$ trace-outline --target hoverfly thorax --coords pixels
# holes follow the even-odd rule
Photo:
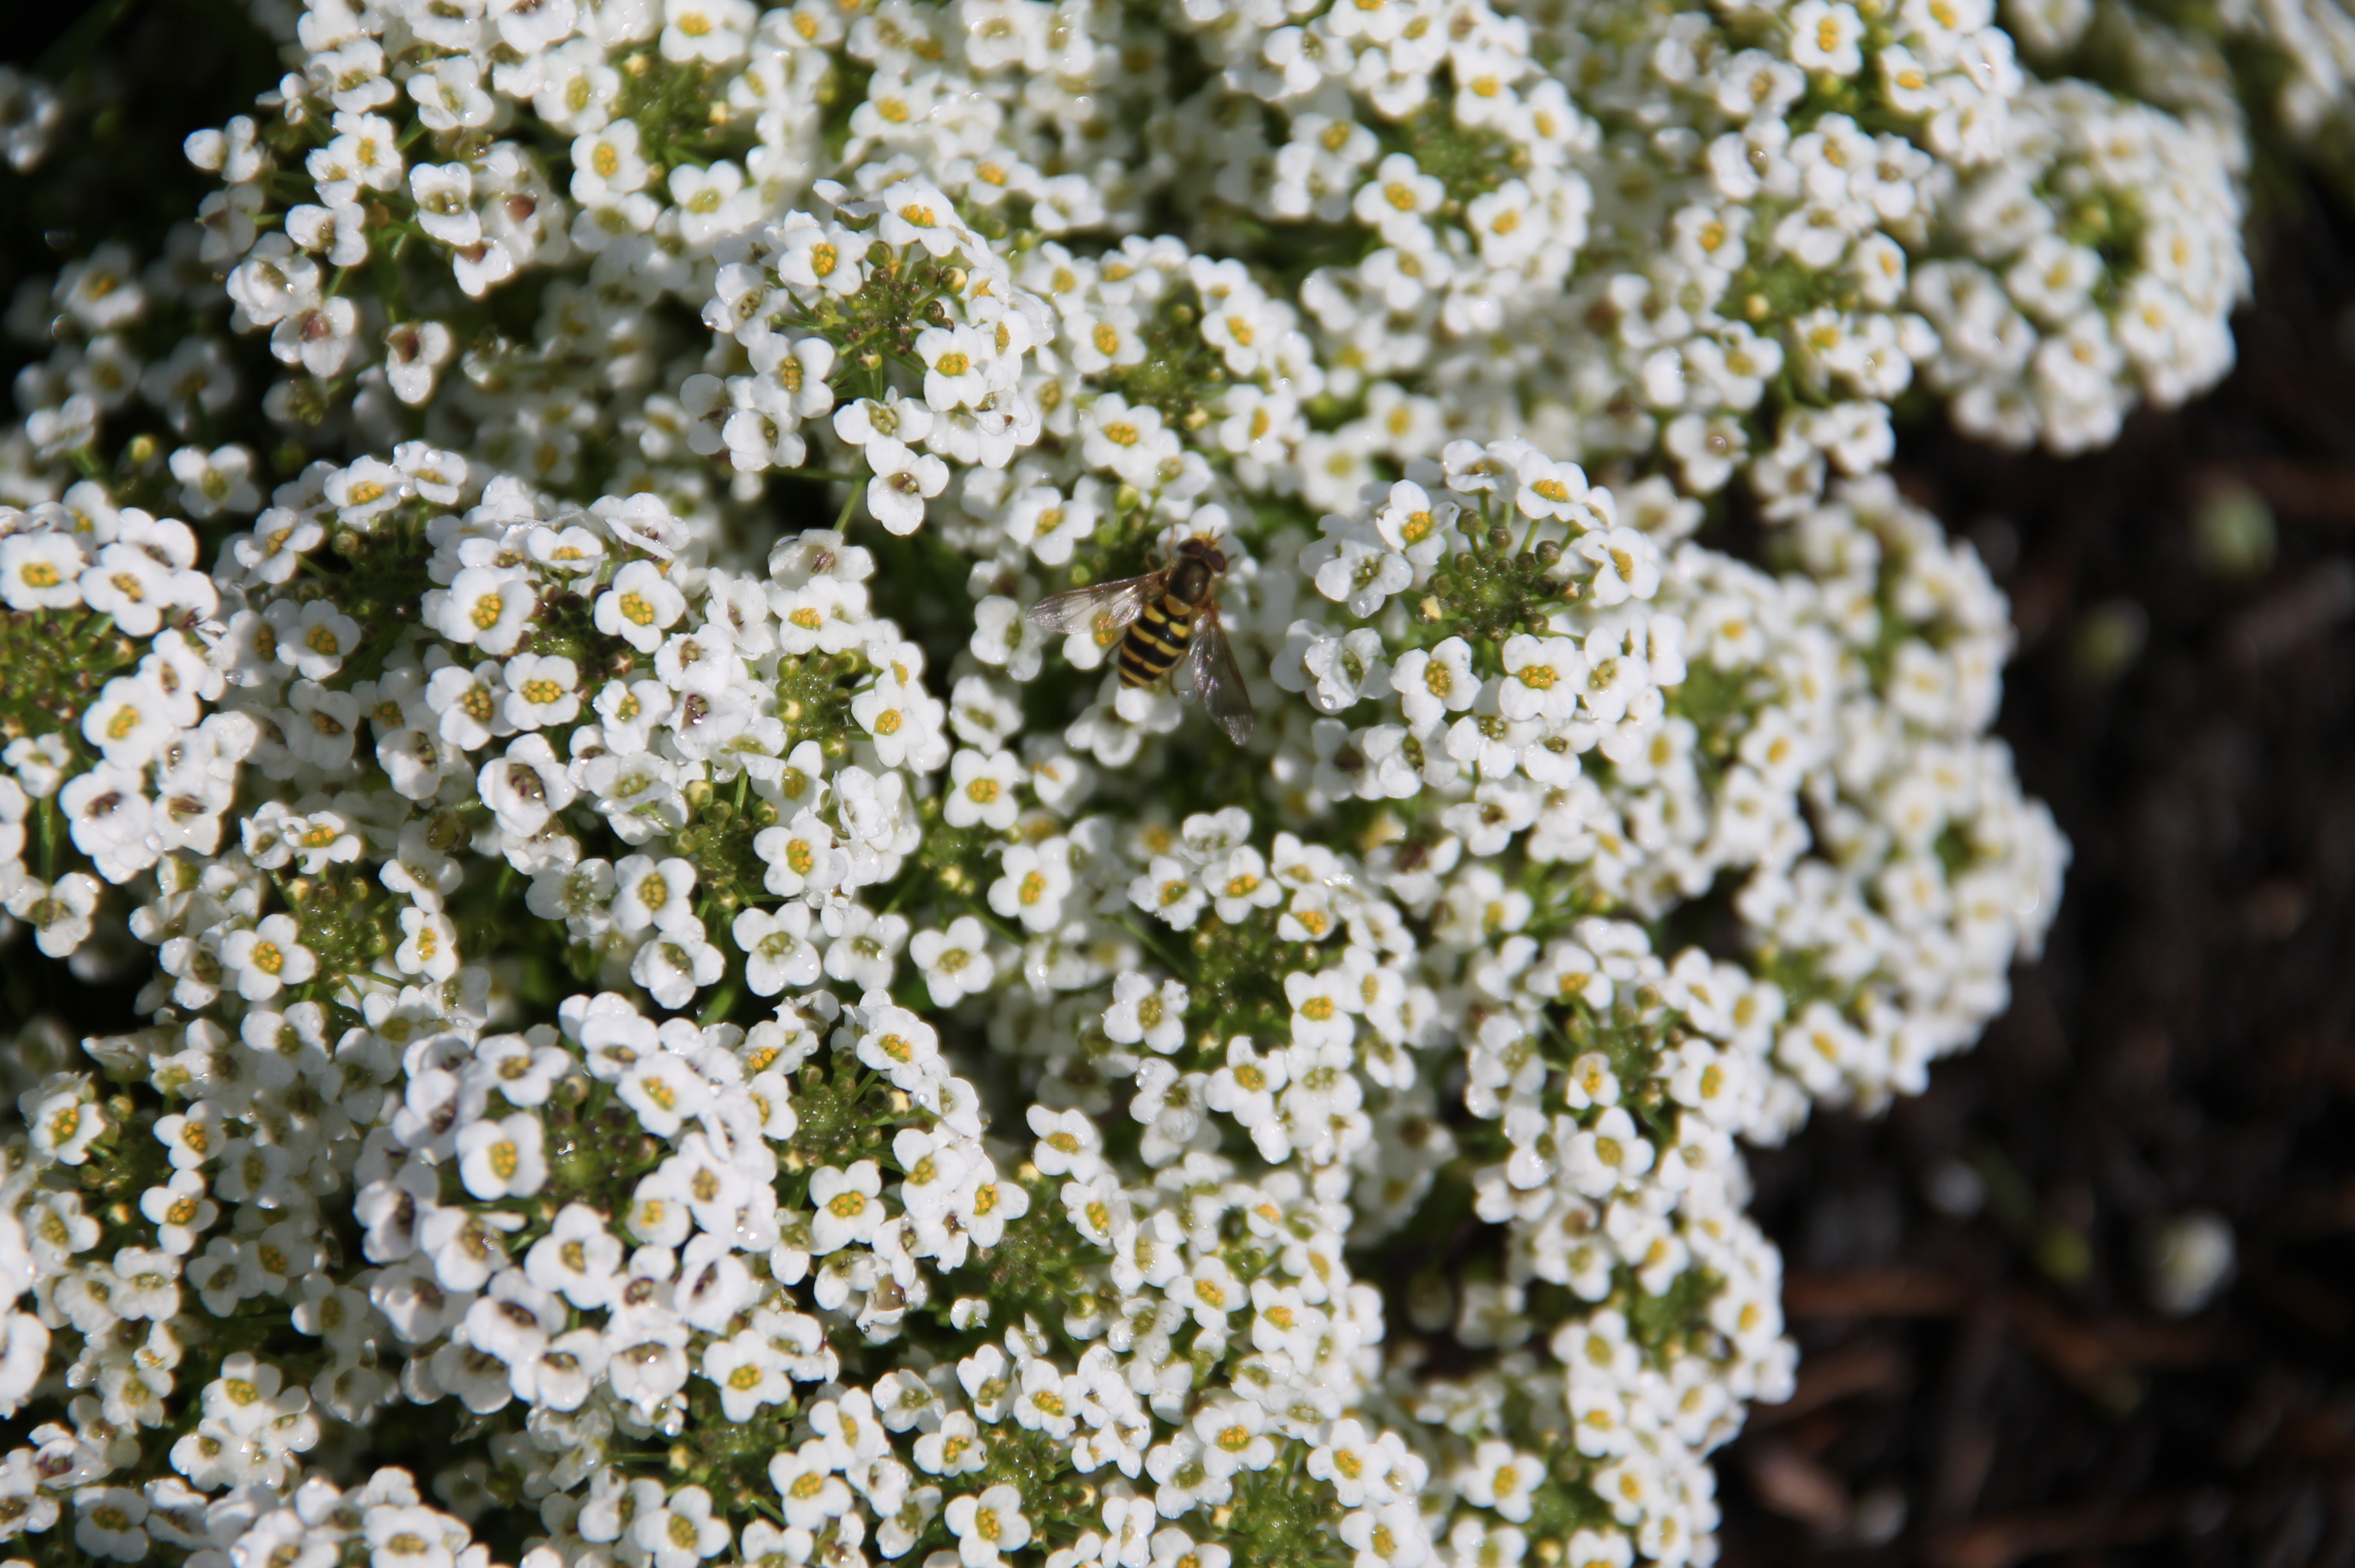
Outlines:
[[[1211,590],[1212,570],[1198,557],[1187,557],[1180,560],[1171,571],[1166,591],[1168,595],[1188,605],[1198,606],[1207,599]]]

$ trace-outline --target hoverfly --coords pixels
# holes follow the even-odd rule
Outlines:
[[[1198,537],[1178,545],[1172,564],[1142,576],[1070,591],[1042,599],[1027,612],[1030,623],[1059,635],[1092,631],[1101,635],[1124,627],[1114,660],[1124,687],[1143,687],[1174,672],[1180,697],[1199,697],[1209,716],[1240,745],[1252,733],[1254,715],[1250,696],[1220,620],[1215,583],[1228,565],[1224,554],[1208,539]]]

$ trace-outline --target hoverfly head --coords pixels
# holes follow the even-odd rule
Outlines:
[[[1182,542],[1178,548],[1178,553],[1199,560],[1214,574],[1223,573],[1227,566],[1227,560],[1222,551],[1207,536],[1196,536]]]

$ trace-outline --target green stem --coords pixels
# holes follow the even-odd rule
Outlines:
[[[1123,913],[1115,917],[1116,923],[1136,938],[1177,975],[1190,981],[1196,976],[1196,967],[1192,963],[1181,960],[1162,945],[1158,939]]]
[[[698,1019],[698,1025],[707,1028],[728,1018],[741,993],[741,987],[731,978],[721,984]]]
[[[964,901],[971,913],[990,930],[1019,948],[1027,945],[1028,934],[1007,923],[981,900],[968,894]]]
[[[42,876],[44,880],[53,884],[57,875],[57,865],[63,828],[63,816],[59,807],[54,792],[40,801],[41,829]]]

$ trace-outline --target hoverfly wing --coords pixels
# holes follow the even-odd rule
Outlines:
[[[1179,685],[1199,699],[1208,713],[1239,746],[1247,741],[1255,726],[1255,715],[1249,691],[1221,624],[1215,602],[1206,606],[1181,668]]]
[[[1026,613],[1027,621],[1048,631],[1064,635],[1091,631],[1111,631],[1125,626],[1138,616],[1156,579],[1149,575],[1060,592],[1037,602]]]

